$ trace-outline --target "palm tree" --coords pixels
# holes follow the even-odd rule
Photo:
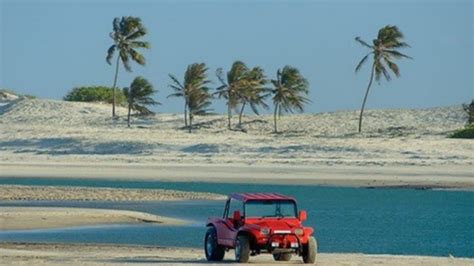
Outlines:
[[[185,125],[190,131],[192,125],[191,116],[198,115],[206,113],[207,109],[206,109],[210,104],[211,95],[209,93],[209,89],[205,86],[211,82],[207,77],[207,71],[208,69],[204,63],[195,63],[188,66],[184,76],[184,81],[182,84],[173,74],[168,74],[173,83],[169,85],[175,92],[167,96],[169,97],[183,97],[185,101],[184,106],[184,117]],[[189,119],[189,125],[188,122],[188,117]]]
[[[278,117],[284,112],[291,112],[295,109],[300,112],[304,112],[304,104],[312,102],[307,97],[309,90],[309,83],[301,74],[298,69],[287,65],[281,70],[277,70],[277,80],[270,80],[274,87],[273,91],[274,115],[274,132],[278,133],[277,124],[277,115]]]
[[[258,115],[258,106],[262,106],[265,110],[269,108],[265,102],[265,98],[269,96],[269,88],[264,87],[267,82],[266,78],[262,69],[258,67],[253,67],[246,75],[245,79],[246,81],[239,91],[241,104],[241,108],[239,114],[239,127],[242,122],[242,116],[245,108],[248,103],[254,113]]]
[[[150,105],[156,105],[160,103],[155,100],[150,96],[157,92],[149,82],[145,78],[138,76],[132,81],[130,88],[124,88],[124,93],[127,98],[128,102],[128,116],[127,123],[129,128],[130,125],[131,110],[134,110],[143,115],[148,115],[154,113],[145,106]]]
[[[231,129],[231,125],[232,109],[235,109],[239,103],[240,96],[239,92],[246,81],[246,76],[249,71],[247,67],[243,62],[239,61],[235,61],[232,66],[230,71],[227,74],[225,79],[224,77],[223,68],[217,68],[216,75],[222,85],[216,89],[216,93],[219,98],[223,98],[227,100],[228,122],[228,129]]]
[[[199,115],[204,115],[208,114],[212,109],[208,108],[211,104],[212,95],[209,93],[210,88],[202,86],[195,89],[190,92],[188,104],[189,106],[189,125],[188,130],[190,134],[193,124],[194,116]]]
[[[355,40],[364,46],[370,49],[371,51],[363,57],[356,67],[354,72],[358,72],[371,55],[373,55],[373,60],[370,78],[363,101],[360,114],[358,132],[361,133],[362,123],[362,119],[365,106],[369,92],[371,86],[375,75],[375,80],[379,82],[382,74],[388,82],[392,79],[387,69],[387,66],[398,78],[400,75],[399,66],[393,62],[394,59],[407,58],[412,58],[396,50],[399,48],[409,47],[409,45],[402,41],[403,37],[403,33],[395,26],[387,25],[379,30],[377,38],[373,40],[373,46],[364,41],[360,37],[356,37]]]
[[[145,27],[141,24],[141,19],[137,17],[125,16],[121,18],[116,17],[113,21],[113,31],[108,35],[114,40],[114,44],[108,48],[106,60],[109,65],[112,65],[111,61],[116,50],[118,52],[113,87],[112,86],[113,93],[112,116],[115,117],[115,104],[116,106],[115,91],[117,82],[120,60],[127,71],[131,73],[130,59],[141,65],[145,65],[145,59],[143,55],[139,53],[136,49],[141,48],[150,49],[150,45],[148,42],[140,40],[147,32]]]

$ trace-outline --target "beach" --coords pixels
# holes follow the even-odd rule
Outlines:
[[[197,128],[190,133],[183,129],[182,114],[159,114],[143,118],[133,118],[132,128],[126,128],[125,108],[118,108],[119,119],[110,119],[110,105],[37,99],[17,99],[0,108],[0,163],[0,177],[45,177],[116,178],[184,181],[308,183],[343,186],[417,186],[459,188],[472,188],[474,184],[473,166],[474,160],[474,144],[471,140],[447,138],[452,131],[464,126],[466,119],[461,107],[449,107],[422,109],[367,110],[363,134],[356,134],[358,117],[356,111],[342,111],[327,113],[282,116],[280,123],[281,133],[272,134],[271,116],[244,116],[243,131],[230,131],[226,129],[226,117],[221,115],[197,117]]]
[[[159,216],[141,212],[130,211],[83,208],[62,208],[40,207],[0,207],[0,231],[39,229],[58,228],[89,225],[122,224],[151,223],[166,225],[181,225],[186,223],[186,221]]]
[[[197,117],[197,127],[190,133],[183,129],[182,114],[158,114],[143,118],[133,116],[131,129],[126,127],[125,108],[118,108],[119,119],[110,119],[110,105],[18,98],[0,106],[0,178],[7,179],[14,183],[0,185],[0,200],[6,202],[130,202],[224,200],[226,195],[200,192],[150,188],[110,188],[73,186],[17,185],[14,181],[27,180],[97,180],[141,182],[201,182],[251,184],[312,185],[344,187],[474,190],[473,159],[474,144],[471,140],[451,139],[446,136],[465,125],[465,117],[460,107],[444,107],[427,109],[367,110],[363,134],[357,134],[357,111],[282,116],[280,123],[281,134],[272,133],[271,116],[244,116],[243,130],[226,130],[226,116],[216,115]],[[0,245],[0,263],[4,261],[10,264],[66,264],[79,265],[139,263],[164,263],[179,264],[202,263],[205,259],[200,249],[137,246],[126,245],[15,243],[3,241]],[[137,211],[42,206],[32,207],[9,206],[0,208],[0,231],[15,230],[44,229],[97,225],[154,223],[164,225],[182,225],[188,221]],[[320,253],[317,260],[319,265],[473,265],[474,260],[449,257],[440,257]],[[250,261],[265,264],[275,263],[270,256],[257,256]],[[290,263],[301,263],[295,257]]]
[[[181,248],[144,247],[136,246],[106,245],[52,244],[0,243],[0,261],[7,261],[12,264],[23,265],[94,265],[137,264],[156,264],[177,265],[200,264],[205,263],[205,258],[202,250]],[[407,256],[354,254],[320,253],[317,257],[317,265],[401,265],[474,265],[474,260],[461,258],[445,257]],[[261,255],[251,258],[250,264],[269,265],[302,264],[301,258],[294,256],[290,262],[275,262],[270,255]],[[236,265],[232,260],[234,255],[232,251],[226,254],[224,263],[217,263],[213,265],[226,265],[230,263]]]
[[[471,165],[430,166],[426,167],[416,166],[353,166],[299,165],[261,164],[257,165],[237,164],[167,163],[146,164],[134,163],[129,163],[125,165],[117,163],[100,164],[96,163],[42,163],[0,163],[0,177],[11,177],[20,178],[24,177],[45,178],[76,178],[93,179],[98,178],[110,180],[160,181],[183,182],[212,182],[266,184],[305,184],[335,186],[362,187],[398,187],[459,189],[472,190],[474,186],[474,178]]]

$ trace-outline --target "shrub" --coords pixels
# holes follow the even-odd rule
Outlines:
[[[467,126],[463,129],[458,130],[451,135],[450,137],[453,138],[461,138],[470,139],[474,139],[474,125],[469,125],[471,126]]]
[[[104,86],[90,86],[86,87],[77,87],[71,90],[63,99],[66,101],[95,102],[101,102],[112,103],[113,99],[113,93],[111,88]],[[116,103],[119,105],[125,105],[127,101],[126,102],[126,98],[121,89],[117,88],[115,89],[116,96]]]

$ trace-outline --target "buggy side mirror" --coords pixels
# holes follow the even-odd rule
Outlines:
[[[299,213],[299,220],[302,222],[306,220],[307,220],[307,212],[305,210],[301,210]]]
[[[241,214],[239,210],[237,210],[233,212],[233,220],[236,221],[240,221],[242,217],[241,218]]]

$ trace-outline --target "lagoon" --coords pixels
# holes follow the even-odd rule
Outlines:
[[[64,179],[0,178],[0,184],[134,188],[154,188],[209,192],[224,194],[235,192],[277,192],[293,196],[298,200],[300,209],[308,210],[308,225],[315,227],[320,252],[341,252],[381,254],[426,255],[435,256],[474,257],[474,192],[468,191],[424,190],[384,188],[378,189],[330,187],[302,185],[285,185],[231,184],[196,182],[169,182],[90,179]],[[110,243],[191,247],[201,247],[203,235],[205,231],[204,222],[208,216],[221,215],[224,202],[216,201],[135,202],[102,202],[0,201],[0,206],[50,206],[122,209],[142,211],[190,220],[192,224],[185,226],[133,225],[93,226],[44,230],[6,231],[0,232],[0,241],[55,242]]]

